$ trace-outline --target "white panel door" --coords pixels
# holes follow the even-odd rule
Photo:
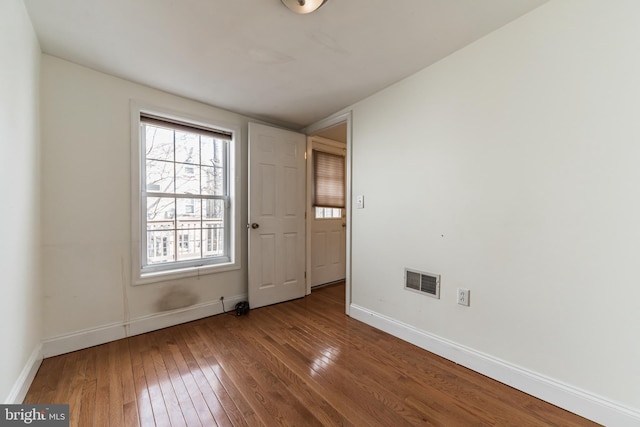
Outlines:
[[[341,217],[339,218],[324,219],[315,218],[315,212],[312,212],[313,217],[311,221],[311,286],[315,286],[345,279],[346,273],[345,269],[346,263],[346,257],[345,250],[346,244],[345,219]]]
[[[305,271],[305,218],[306,188],[305,135],[258,124],[250,123],[249,128],[249,279],[248,291],[250,307],[255,308],[302,297],[306,294]]]

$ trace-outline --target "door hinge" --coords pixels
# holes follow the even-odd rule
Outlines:
[[[307,277],[307,273],[305,270],[304,275],[305,280]]]
[[[306,220],[307,218],[307,213],[305,210],[304,217]]]
[[[304,155],[304,159],[307,160],[307,152],[305,151]]]

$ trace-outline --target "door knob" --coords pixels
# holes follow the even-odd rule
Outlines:
[[[257,229],[259,228],[259,224],[257,223],[252,223],[251,226],[252,229]]]

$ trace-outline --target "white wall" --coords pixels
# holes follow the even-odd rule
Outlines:
[[[40,219],[39,215],[40,181],[40,143],[38,125],[38,99],[40,48],[24,6],[21,0],[3,0],[0,5],[0,103],[0,192],[3,198],[3,206],[0,210],[0,222],[2,226],[2,244],[0,248],[0,270],[2,274],[0,305],[1,340],[3,348],[0,352],[0,400],[13,403],[21,398],[21,391],[14,388],[20,382],[23,372],[38,354],[42,327],[42,295],[40,271]]]
[[[44,331],[45,341],[72,340],[71,347],[86,345],[122,336],[123,326],[128,320],[135,322],[160,313],[159,300],[175,289],[193,294],[197,304],[212,304],[202,310],[201,315],[214,314],[221,294],[227,299],[246,293],[246,233],[240,228],[242,253],[240,270],[153,284],[131,286],[131,267],[130,134],[130,100],[134,99],[145,103],[195,116],[240,126],[242,130],[241,149],[241,199],[238,207],[242,213],[241,225],[246,223],[246,138],[247,118],[88,69],[48,55],[42,56],[43,198],[43,266],[45,293],[44,315],[46,320]],[[45,351],[45,355],[67,351],[72,348],[64,346]]]
[[[425,70],[353,106],[353,195],[365,194],[365,210],[353,210],[352,290],[354,304],[399,322],[573,388],[640,413],[640,191],[640,3],[636,0],[554,0]],[[442,299],[436,300],[403,290],[403,267],[442,274]],[[467,308],[455,304],[456,287],[471,289],[471,306]]]

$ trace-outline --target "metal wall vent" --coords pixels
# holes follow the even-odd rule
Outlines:
[[[440,297],[440,275],[407,269],[405,269],[405,289],[416,291],[433,297],[439,299]]]

